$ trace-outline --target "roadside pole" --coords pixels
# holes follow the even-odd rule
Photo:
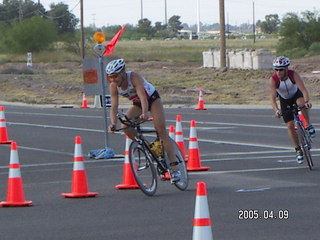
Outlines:
[[[96,43],[96,44],[93,49],[95,54],[98,56],[99,62],[99,67],[101,79],[102,95],[102,105],[104,113],[104,118],[105,126],[104,130],[105,134],[105,148],[99,151],[100,150],[94,150],[93,153],[94,157],[98,159],[99,158],[109,158],[114,157],[114,150],[108,147],[109,140],[108,133],[108,121],[107,117],[108,117],[106,106],[106,99],[105,101],[106,92],[105,88],[106,86],[104,74],[104,71],[103,56],[106,50],[106,47],[102,44],[105,40],[105,35],[101,32],[99,31],[94,34],[93,38]]]

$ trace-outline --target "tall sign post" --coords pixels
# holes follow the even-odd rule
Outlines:
[[[101,31],[98,31],[94,34],[93,38],[96,44],[93,49],[95,54],[98,56],[99,61],[99,65],[102,93],[102,104],[104,113],[105,127],[105,149],[99,150],[94,150],[89,153],[89,156],[97,159],[102,158],[110,158],[114,156],[114,153],[113,149],[109,148],[108,145],[109,140],[108,137],[108,126],[107,113],[105,97],[106,95],[106,80],[104,72],[103,56],[106,51],[106,47],[102,44],[105,40],[105,35]]]

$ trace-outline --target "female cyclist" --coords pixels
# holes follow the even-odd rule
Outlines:
[[[171,145],[169,136],[166,130],[165,116],[162,102],[159,95],[154,86],[137,73],[132,71],[125,72],[125,61],[122,59],[115,59],[107,64],[106,70],[107,78],[111,83],[109,87],[111,98],[111,104],[110,115],[111,123],[108,130],[113,133],[116,128],[118,108],[119,104],[119,95],[127,98],[132,101],[133,104],[126,113],[127,117],[131,119],[138,117],[143,121],[148,119],[148,112],[150,112],[154,120],[154,126],[159,135],[162,140],[171,162],[171,181],[176,182],[180,180],[181,173],[175,164],[175,159],[173,147]],[[128,137],[134,140],[136,133],[134,129],[130,128],[125,128],[124,131]]]

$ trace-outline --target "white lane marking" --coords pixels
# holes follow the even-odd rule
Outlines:
[[[79,115],[60,114],[56,114],[42,113],[37,113],[15,112],[6,111],[6,115],[9,114],[26,115],[35,115],[40,116],[38,115],[45,116],[50,116],[61,117],[65,117],[70,118],[68,117],[85,118],[104,118],[101,116]]]
[[[237,192],[260,192],[272,189],[269,187],[265,187],[267,188],[263,188],[251,189],[241,189],[235,191]]]
[[[241,158],[228,158],[210,159],[203,159],[200,161],[205,162],[211,162],[228,161],[232,161],[245,160],[249,160],[266,159],[271,159],[288,158],[295,158],[295,156],[293,155],[277,155],[275,156],[257,156]],[[284,162],[295,161],[297,160],[278,160],[278,162]],[[320,154],[312,154],[313,157],[320,156]]]
[[[207,175],[220,174],[237,173],[241,173],[256,172],[273,171],[293,170],[302,169],[306,169],[309,167],[307,166],[302,166],[298,167],[288,167],[270,168],[252,169],[233,170],[219,171],[198,172],[188,172],[189,175]]]
[[[58,126],[49,125],[37,124],[24,123],[14,122],[6,122],[10,125],[16,125],[25,126],[36,127],[49,128],[60,129],[73,130],[82,131],[95,132],[99,132],[103,133],[105,131],[101,130],[92,129],[82,128],[76,128],[72,127]]]

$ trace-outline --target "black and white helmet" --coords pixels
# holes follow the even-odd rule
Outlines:
[[[112,60],[111,63],[110,61],[106,67],[106,73],[110,75],[111,74],[117,74],[121,72],[121,70],[125,68],[125,61],[122,59],[115,59],[117,60]]]
[[[273,67],[286,67],[290,65],[290,60],[287,58],[283,56],[278,56],[280,57],[275,58],[273,62]]]

